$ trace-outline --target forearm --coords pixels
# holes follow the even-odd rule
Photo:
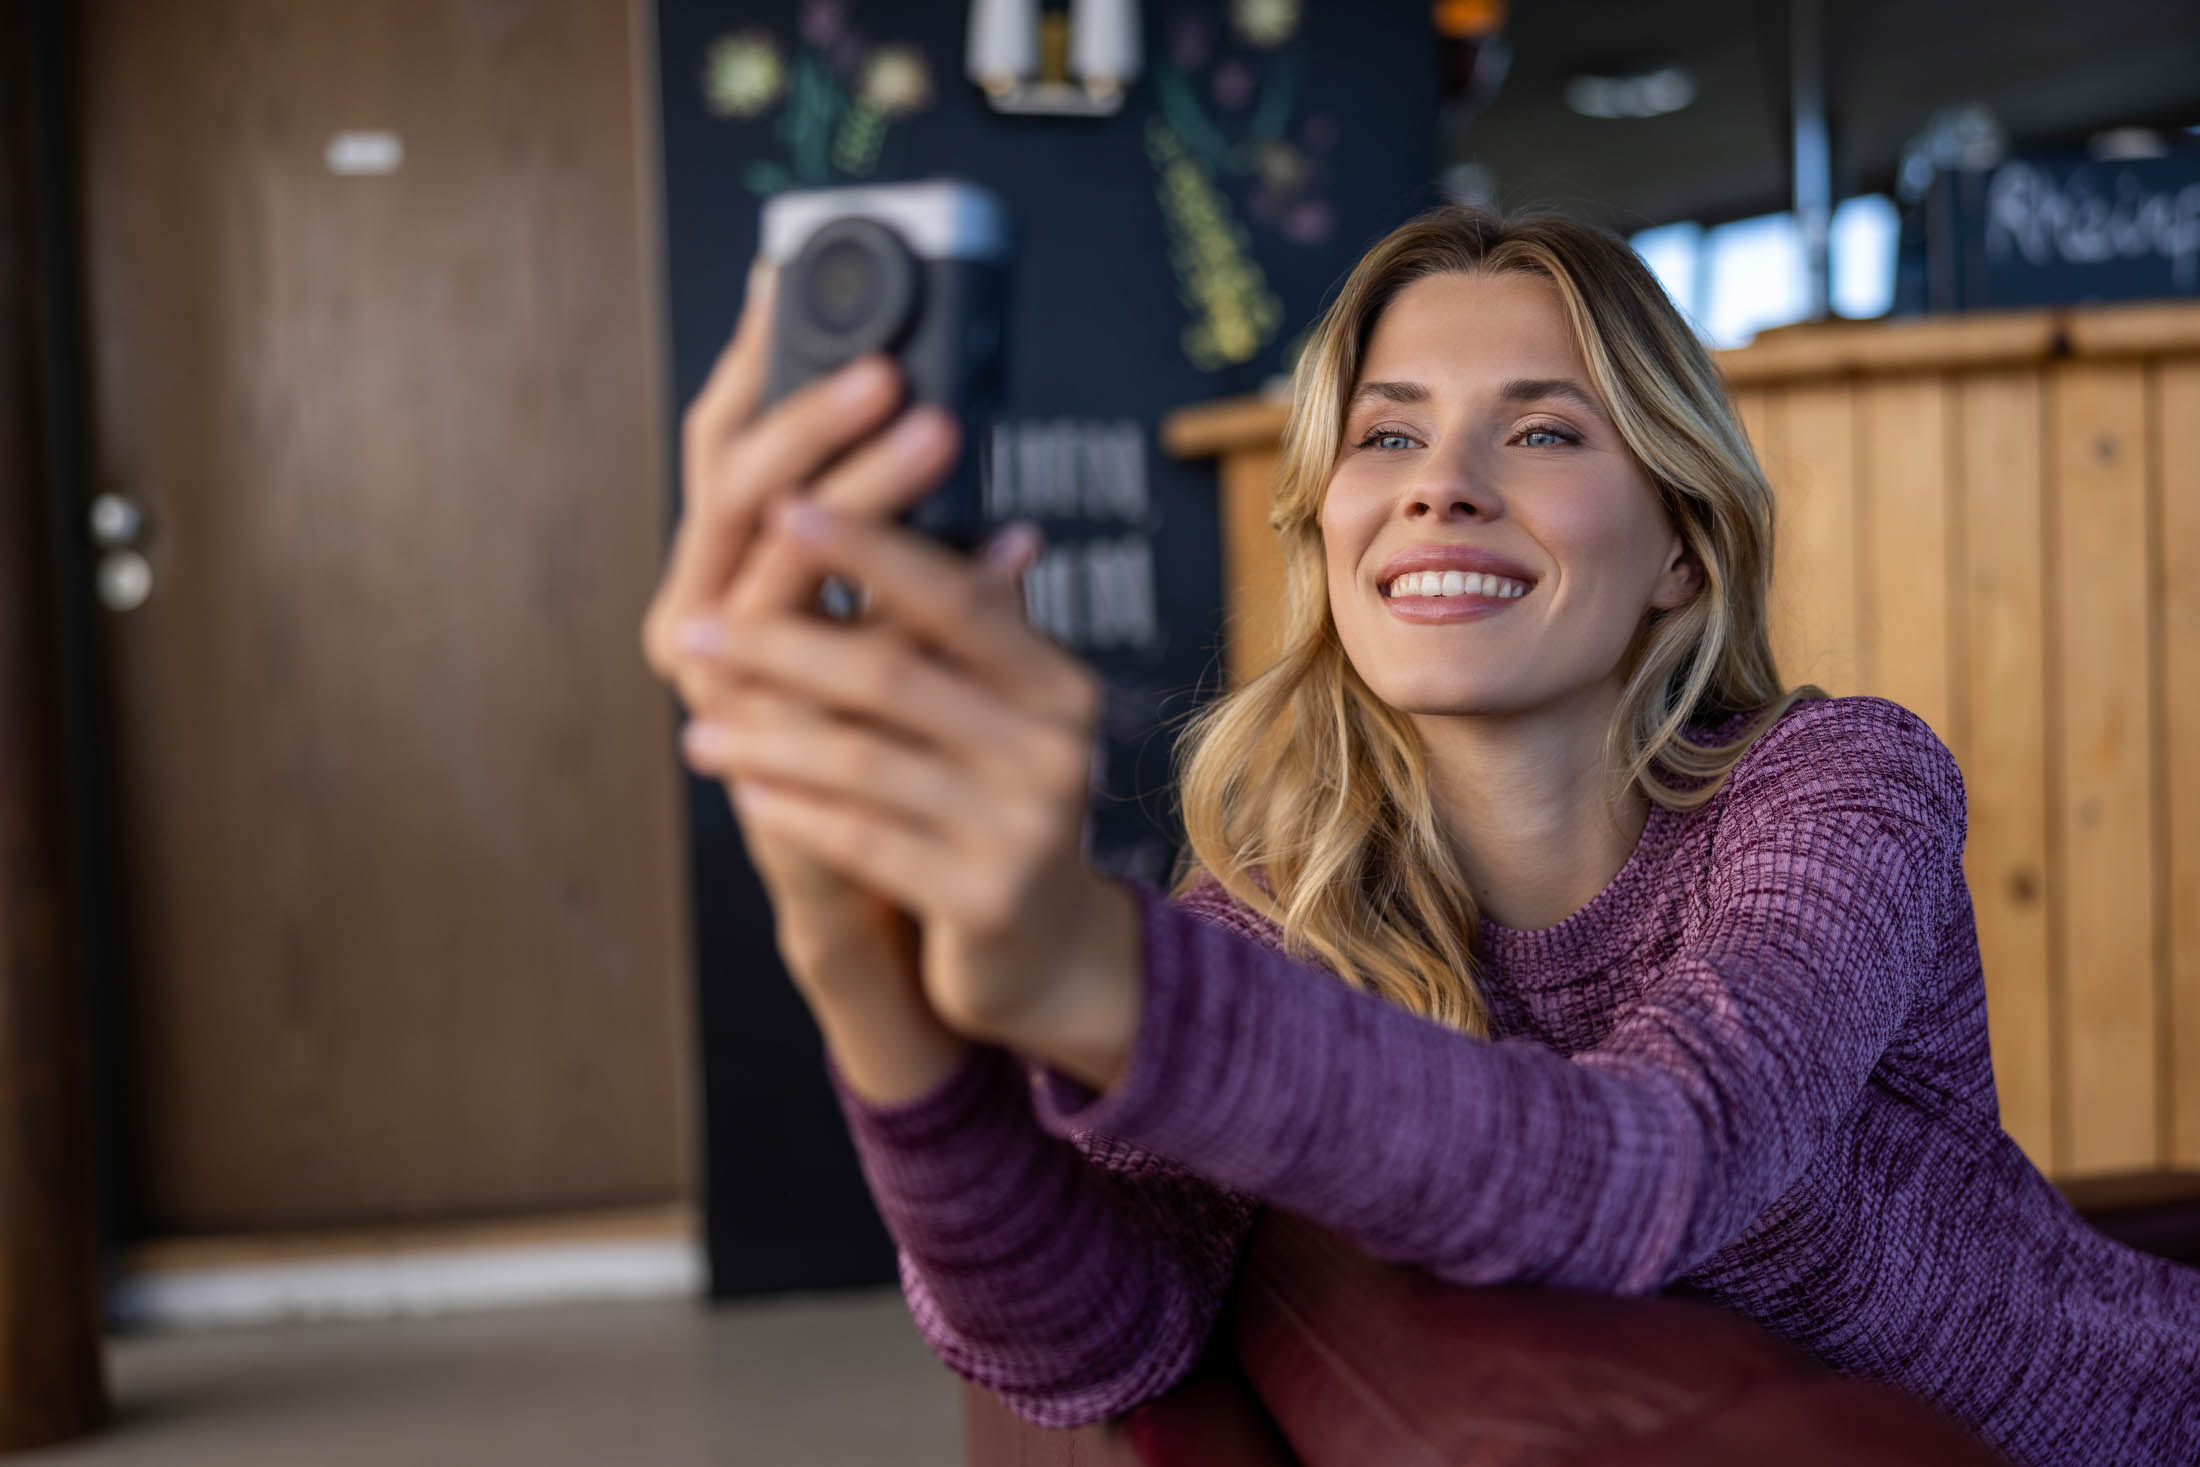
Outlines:
[[[1149,895],[1143,930],[1141,1022],[1127,1067],[1103,1095],[1059,1071],[1035,1095],[1040,1124],[1057,1136],[1096,1131],[1182,1162],[1227,1189],[1287,1208],[1347,1234],[1380,1257],[1419,1264],[1458,1282],[1540,1281],[1625,1291],[1653,1286],[1662,1275],[1695,1189],[1692,1117],[1677,1112],[1671,1087],[1642,1088],[1631,1075],[1572,1064],[1537,1047],[1474,1041]]]
[[[900,1250],[902,1282],[917,1325],[934,1352],[957,1372],[1001,1395],[1018,1413],[1043,1426],[1070,1426],[1105,1419],[1167,1388],[1189,1368],[1211,1327],[1252,1214],[1251,1204],[1132,1148],[1113,1146],[1104,1165],[1040,1129],[1032,1114],[1025,1063],[996,1045],[977,1043],[937,1088],[898,1107],[864,1104],[835,1064],[830,1067],[871,1193]]]

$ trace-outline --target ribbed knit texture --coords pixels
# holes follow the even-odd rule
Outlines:
[[[1374,1254],[1464,1285],[1525,1281],[1630,1294],[1687,1282],[1846,1374],[1892,1382],[1935,1404],[2027,1467],[2200,1463],[2200,1273],[2120,1246],[2088,1227],[2000,1129],[1989,1060],[1983,976],[1962,859],[1966,804],[1956,763],[1927,726],[1893,702],[1860,697],[1798,703],[1752,745],[1714,800],[1685,815],[1654,805],[1634,853],[1602,892],[1561,924],[1529,932],[1482,922],[1480,983],[1494,1018],[1489,1042],[1460,1035],[1282,954],[1271,927],[1209,885],[1176,902],[1140,886],[1145,990],[1128,1071],[1104,1096],[1038,1062],[984,1045],[930,1093],[891,1108],[866,1105],[827,1060],[874,1196],[900,1247],[902,1284],[920,1329],[942,1359],[1040,1425],[1073,1426],[1112,1416],[1170,1387],[1198,1357],[1259,1206],[1273,1203],[1342,1232]]]

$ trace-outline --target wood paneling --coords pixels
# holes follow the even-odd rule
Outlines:
[[[1960,505],[1966,572],[1958,597],[1965,630],[1962,676],[1968,733],[1959,761],[1966,780],[1969,821],[1965,860],[1986,983],[1997,1087],[2005,1129],[2043,1166],[2056,1162],[2054,981],[2048,922],[2047,729],[2041,382],[2037,369],[1992,369],[1955,383]]]
[[[1872,380],[1856,389],[1861,455],[1857,508],[1859,544],[1858,640],[1869,652],[1858,684],[1911,709],[1960,755],[1953,690],[1951,600],[1954,541],[1951,530],[1947,384],[1941,377],[1905,375]]]
[[[1970,803],[1966,871],[1976,917],[2004,1125],[2038,1163],[2063,1179],[2200,1161],[2200,305],[2168,303],[1784,329],[1721,359],[1739,414],[1778,497],[1772,638],[1785,681],[1889,697],[1921,715],[1957,755]],[[1228,588],[1235,609],[1275,559],[1264,531],[1266,476],[1230,473],[1231,459],[1269,457],[1283,416],[1271,405],[1187,410],[1172,422],[1187,451],[1224,453],[1224,521],[1238,526]]]
[[[1783,675],[1790,683],[1815,682],[1837,697],[1859,691],[1865,654],[1860,606],[1863,581],[1859,550],[1855,401],[1844,387],[1811,385],[1783,394],[1781,451],[1773,479],[1779,498],[1773,620],[1774,651]]]
[[[2159,517],[2155,543],[2160,550],[2162,701],[2165,796],[2159,803],[2166,830],[2166,877],[2162,898],[2167,907],[2167,1074],[2171,1083],[2168,1123],[2170,1159],[2180,1166],[2200,1167],[2200,361],[2188,358],[2160,365],[2154,416],[2160,432]]]
[[[1284,579],[1281,558],[1274,552],[1275,534],[1268,524],[1270,488],[1276,465],[1275,451],[1234,455],[1222,466],[1223,489],[1221,527],[1224,582],[1232,588],[1224,628],[1226,673],[1231,685],[1239,687],[1274,661],[1284,601]]]
[[[2152,1166],[2160,1156],[2156,1006],[2151,653],[2153,610],[2149,603],[2148,443],[2144,367],[2085,363],[2051,368],[2052,484],[2047,506],[2052,592],[2053,824],[2051,836],[2060,909],[2057,942],[2064,979],[2070,1164],[2078,1172]]]

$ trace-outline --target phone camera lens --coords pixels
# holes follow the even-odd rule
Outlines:
[[[835,333],[844,333],[862,324],[876,309],[883,294],[880,264],[872,253],[854,241],[844,239],[828,245],[817,257],[808,276],[809,309],[820,325]]]
[[[792,266],[790,331],[803,356],[822,365],[849,359],[869,351],[892,350],[916,318],[921,277],[914,257],[895,231],[873,219],[849,215],[821,227],[800,252]]]

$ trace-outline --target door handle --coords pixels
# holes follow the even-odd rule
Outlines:
[[[96,593],[105,607],[118,612],[134,611],[150,597],[153,581],[152,566],[140,549],[147,536],[146,516],[141,505],[129,496],[108,491],[97,496],[90,506],[88,518],[91,538],[101,551],[95,574]]]

